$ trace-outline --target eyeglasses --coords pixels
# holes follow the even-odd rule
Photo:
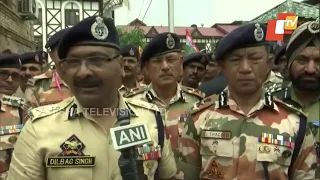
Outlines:
[[[105,56],[93,56],[85,58],[67,58],[60,61],[60,65],[62,69],[69,70],[76,70],[80,68],[82,63],[82,61],[84,61],[88,69],[93,70],[100,70],[105,69],[108,64],[113,60],[119,57],[120,57],[120,55],[116,55],[115,57],[109,58]]]
[[[19,73],[15,72],[1,71],[0,72],[0,79],[2,80],[6,80],[10,77],[8,76],[11,76],[12,80],[17,81],[15,80],[20,80],[20,76],[21,77]]]

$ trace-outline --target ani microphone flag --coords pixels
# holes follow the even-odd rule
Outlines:
[[[186,56],[190,54],[195,52],[199,52],[198,48],[195,45],[190,34],[190,33],[188,29],[186,29],[186,44],[184,50],[184,56]]]

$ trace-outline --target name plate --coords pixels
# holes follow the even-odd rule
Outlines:
[[[203,138],[207,138],[222,139],[231,139],[231,132],[229,131],[221,131],[207,130],[203,130],[201,133],[201,137]]]
[[[61,168],[70,167],[91,167],[95,166],[95,157],[93,156],[62,156],[60,157],[48,157],[46,163],[46,167],[63,167]]]

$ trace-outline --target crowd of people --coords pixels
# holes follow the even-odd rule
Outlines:
[[[248,23],[234,30],[221,39],[213,52],[195,52],[185,56],[181,48],[180,39],[175,33],[167,32],[156,35],[140,52],[136,44],[121,45],[113,19],[96,16],[86,18],[71,28],[60,30],[50,38],[46,45],[47,50],[17,54],[8,49],[0,53],[0,180],[119,180],[131,174],[137,173],[140,180],[216,180],[220,179],[231,180],[307,180],[320,179],[320,39],[319,21],[309,21],[301,25],[293,32],[288,43],[282,46],[266,40],[266,25],[261,23]],[[150,142],[132,147],[134,162],[124,166],[119,161],[127,158],[122,151],[114,148],[110,130],[121,125],[122,120],[117,110],[130,110],[128,125],[145,122],[150,131]],[[48,57],[54,62],[54,69],[48,69]]]

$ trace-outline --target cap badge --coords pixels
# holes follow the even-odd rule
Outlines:
[[[203,64],[206,62],[205,56],[204,58],[203,56],[200,60],[200,63]]]
[[[38,62],[40,61],[38,54],[36,54],[35,57],[35,61]]]
[[[129,52],[130,55],[132,56],[136,55],[135,54],[132,48],[131,48]]]
[[[175,47],[175,41],[171,34],[169,34],[167,35],[166,44],[167,48],[172,49]]]
[[[310,33],[315,34],[319,33],[320,31],[320,23],[317,19],[317,21],[312,21],[312,22],[308,24],[308,29]]]
[[[93,25],[92,23],[91,29],[91,32],[94,38],[98,39],[99,40],[104,40],[108,37],[109,31],[106,25],[104,24],[103,20],[104,19],[100,17],[96,17],[96,21]]]
[[[259,23],[256,23],[255,26],[256,27],[254,31],[254,35],[257,42],[258,42],[262,41],[264,37],[264,33],[262,29],[263,28],[261,28]]]

